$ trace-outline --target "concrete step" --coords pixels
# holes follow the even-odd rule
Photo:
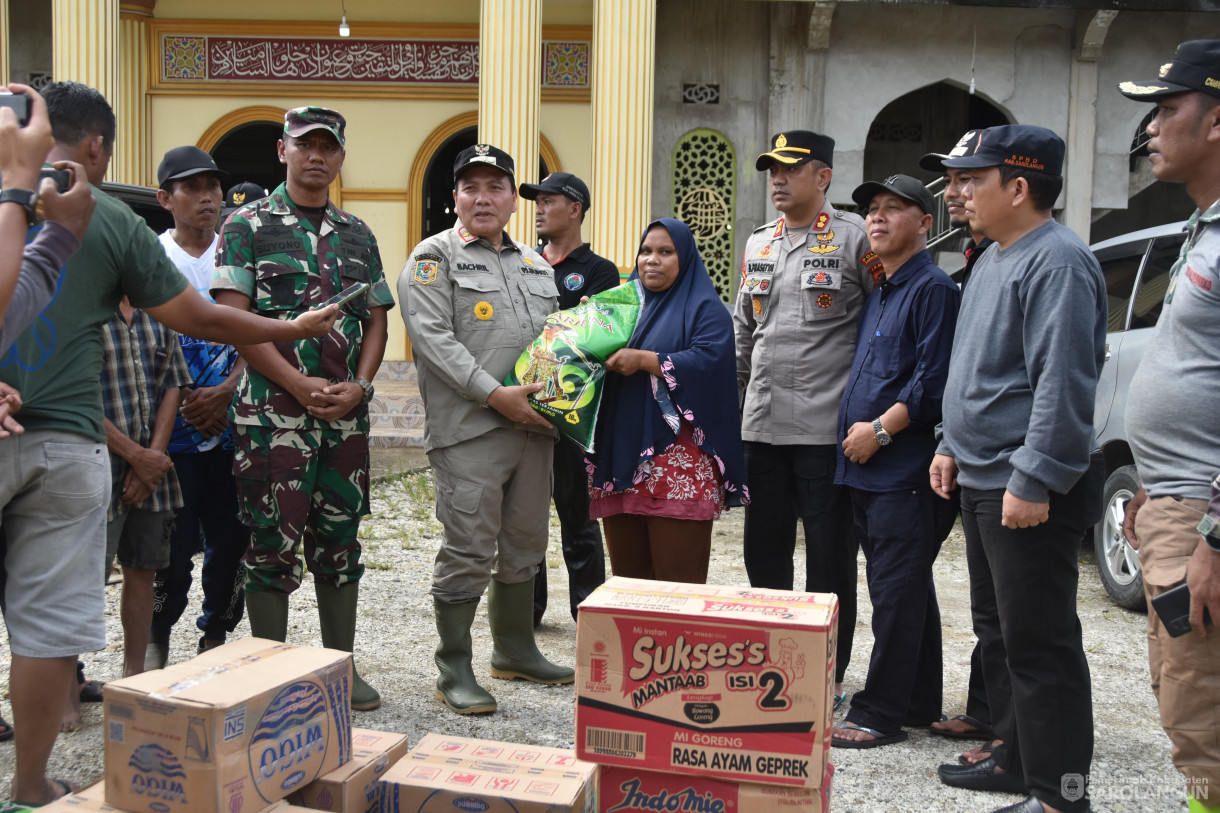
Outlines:
[[[424,409],[418,388],[415,365],[408,361],[389,361],[383,362],[374,380],[375,395],[369,405],[370,421],[370,442],[373,447],[423,447]]]

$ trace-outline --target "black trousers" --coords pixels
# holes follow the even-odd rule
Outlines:
[[[992,722],[990,707],[988,701],[983,671],[981,646],[977,641],[972,651],[970,661],[970,670],[965,714],[980,722],[988,724]]]
[[[805,537],[806,555],[805,592],[837,593],[839,600],[838,646],[835,680],[841,682],[850,660],[857,614],[858,544],[853,531],[850,499],[842,487],[835,485],[836,449],[835,445],[783,446],[745,441],[744,448],[751,502],[745,509],[744,534],[744,559],[751,586],[788,590],[794,589],[794,556],[797,517],[802,521]]]
[[[925,726],[940,719],[943,696],[941,619],[931,569],[947,532],[937,518],[944,501],[926,487],[888,492],[868,492],[849,488],[858,538],[866,556],[866,573],[873,610],[872,625],[874,640],[865,687],[853,695],[847,721],[892,735],[904,725]]]
[[[1032,528],[1010,529],[1000,525],[1004,489],[986,490],[962,487],[962,514],[970,576],[973,625],[980,644],[987,695],[996,735],[1008,744],[1000,756],[1003,768],[1023,775],[1034,797],[1064,811],[1088,811],[1088,799],[1067,802],[1060,790],[1066,774],[1088,775],[1093,751],[1093,722],[1090,677],[1077,610],[1078,558],[1082,537],[1099,517],[1102,505],[1103,470],[1098,459],[1067,495],[1051,494],[1048,521]]]
[[[569,576],[569,592],[571,615],[576,618],[578,604],[606,580],[605,558],[600,525],[589,517],[588,475],[586,471],[583,451],[573,443],[561,439],[554,447],[554,468],[552,496],[560,523],[562,550]],[[547,606],[547,590],[546,567],[544,561],[539,569],[534,581],[534,616],[535,624],[541,621]]]

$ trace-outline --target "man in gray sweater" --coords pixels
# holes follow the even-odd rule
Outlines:
[[[976,765],[942,765],[941,781],[958,788],[1030,793],[1024,801],[1002,809],[1003,813],[1033,813],[1089,810],[1085,781],[1091,763],[1093,738],[1090,679],[1076,608],[1078,547],[1083,533],[1099,518],[1102,486],[1100,460],[1092,465],[1092,414],[1097,380],[1103,362],[1106,325],[1105,287],[1099,266],[1082,239],[1052,219],[1052,206],[1062,187],[1063,140],[1045,128],[1011,125],[989,128],[966,155],[944,159],[944,166],[970,171],[963,192],[971,229],[997,242],[980,259],[962,303],[945,392],[940,444],[930,470],[931,487],[945,497],[959,483],[970,578],[974,629],[983,649],[984,675],[997,737],[1005,743]]]

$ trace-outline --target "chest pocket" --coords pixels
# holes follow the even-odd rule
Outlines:
[[[880,379],[887,380],[896,375],[900,370],[905,347],[900,337],[896,336],[880,336],[874,335],[868,339],[868,351],[862,367],[862,371]]]
[[[532,324],[530,334],[535,335],[540,332],[547,316],[558,310],[558,290],[554,282],[553,276],[531,276],[521,278],[520,287]]]
[[[842,316],[847,310],[846,296],[847,292],[843,288],[843,272],[823,269],[805,269],[802,273],[800,281],[803,318],[807,323]]]
[[[289,227],[271,225],[259,230],[254,237],[254,259],[256,266],[256,274],[254,303],[256,310],[270,312],[295,312],[303,309],[310,283],[310,276],[308,272],[308,253],[311,249],[308,237],[297,233]]]
[[[491,335],[502,329],[514,319],[504,292],[491,274],[452,276],[456,287],[454,291],[454,323],[460,339],[462,334],[480,336],[476,343],[479,347],[496,346],[488,344]]]
[[[337,256],[340,281],[340,292],[358,283],[369,283],[371,279],[370,261],[371,251],[367,240],[356,235],[341,231],[335,250]],[[358,319],[368,319],[371,315],[368,308],[369,298],[367,292],[350,300],[341,307],[343,311]]]

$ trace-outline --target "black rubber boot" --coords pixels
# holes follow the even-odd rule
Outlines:
[[[358,582],[350,582],[340,586],[321,583],[315,579],[314,584],[318,607],[321,636],[325,647],[353,653],[359,590]],[[351,706],[353,710],[366,711],[375,709],[381,705],[380,694],[359,676],[353,659]]]
[[[491,676],[500,679],[523,679],[542,684],[563,684],[574,682],[574,670],[551,663],[538,650],[535,642],[533,619],[534,581],[530,580],[515,584],[506,584],[493,580],[488,589],[488,616],[494,644],[491,660]]]
[[[440,639],[435,655],[435,660],[439,673],[434,696],[451,710],[459,714],[487,713],[496,711],[497,705],[493,696],[477,683],[472,670],[472,642],[470,632],[479,601],[455,604],[443,602],[434,598],[437,631]]]

